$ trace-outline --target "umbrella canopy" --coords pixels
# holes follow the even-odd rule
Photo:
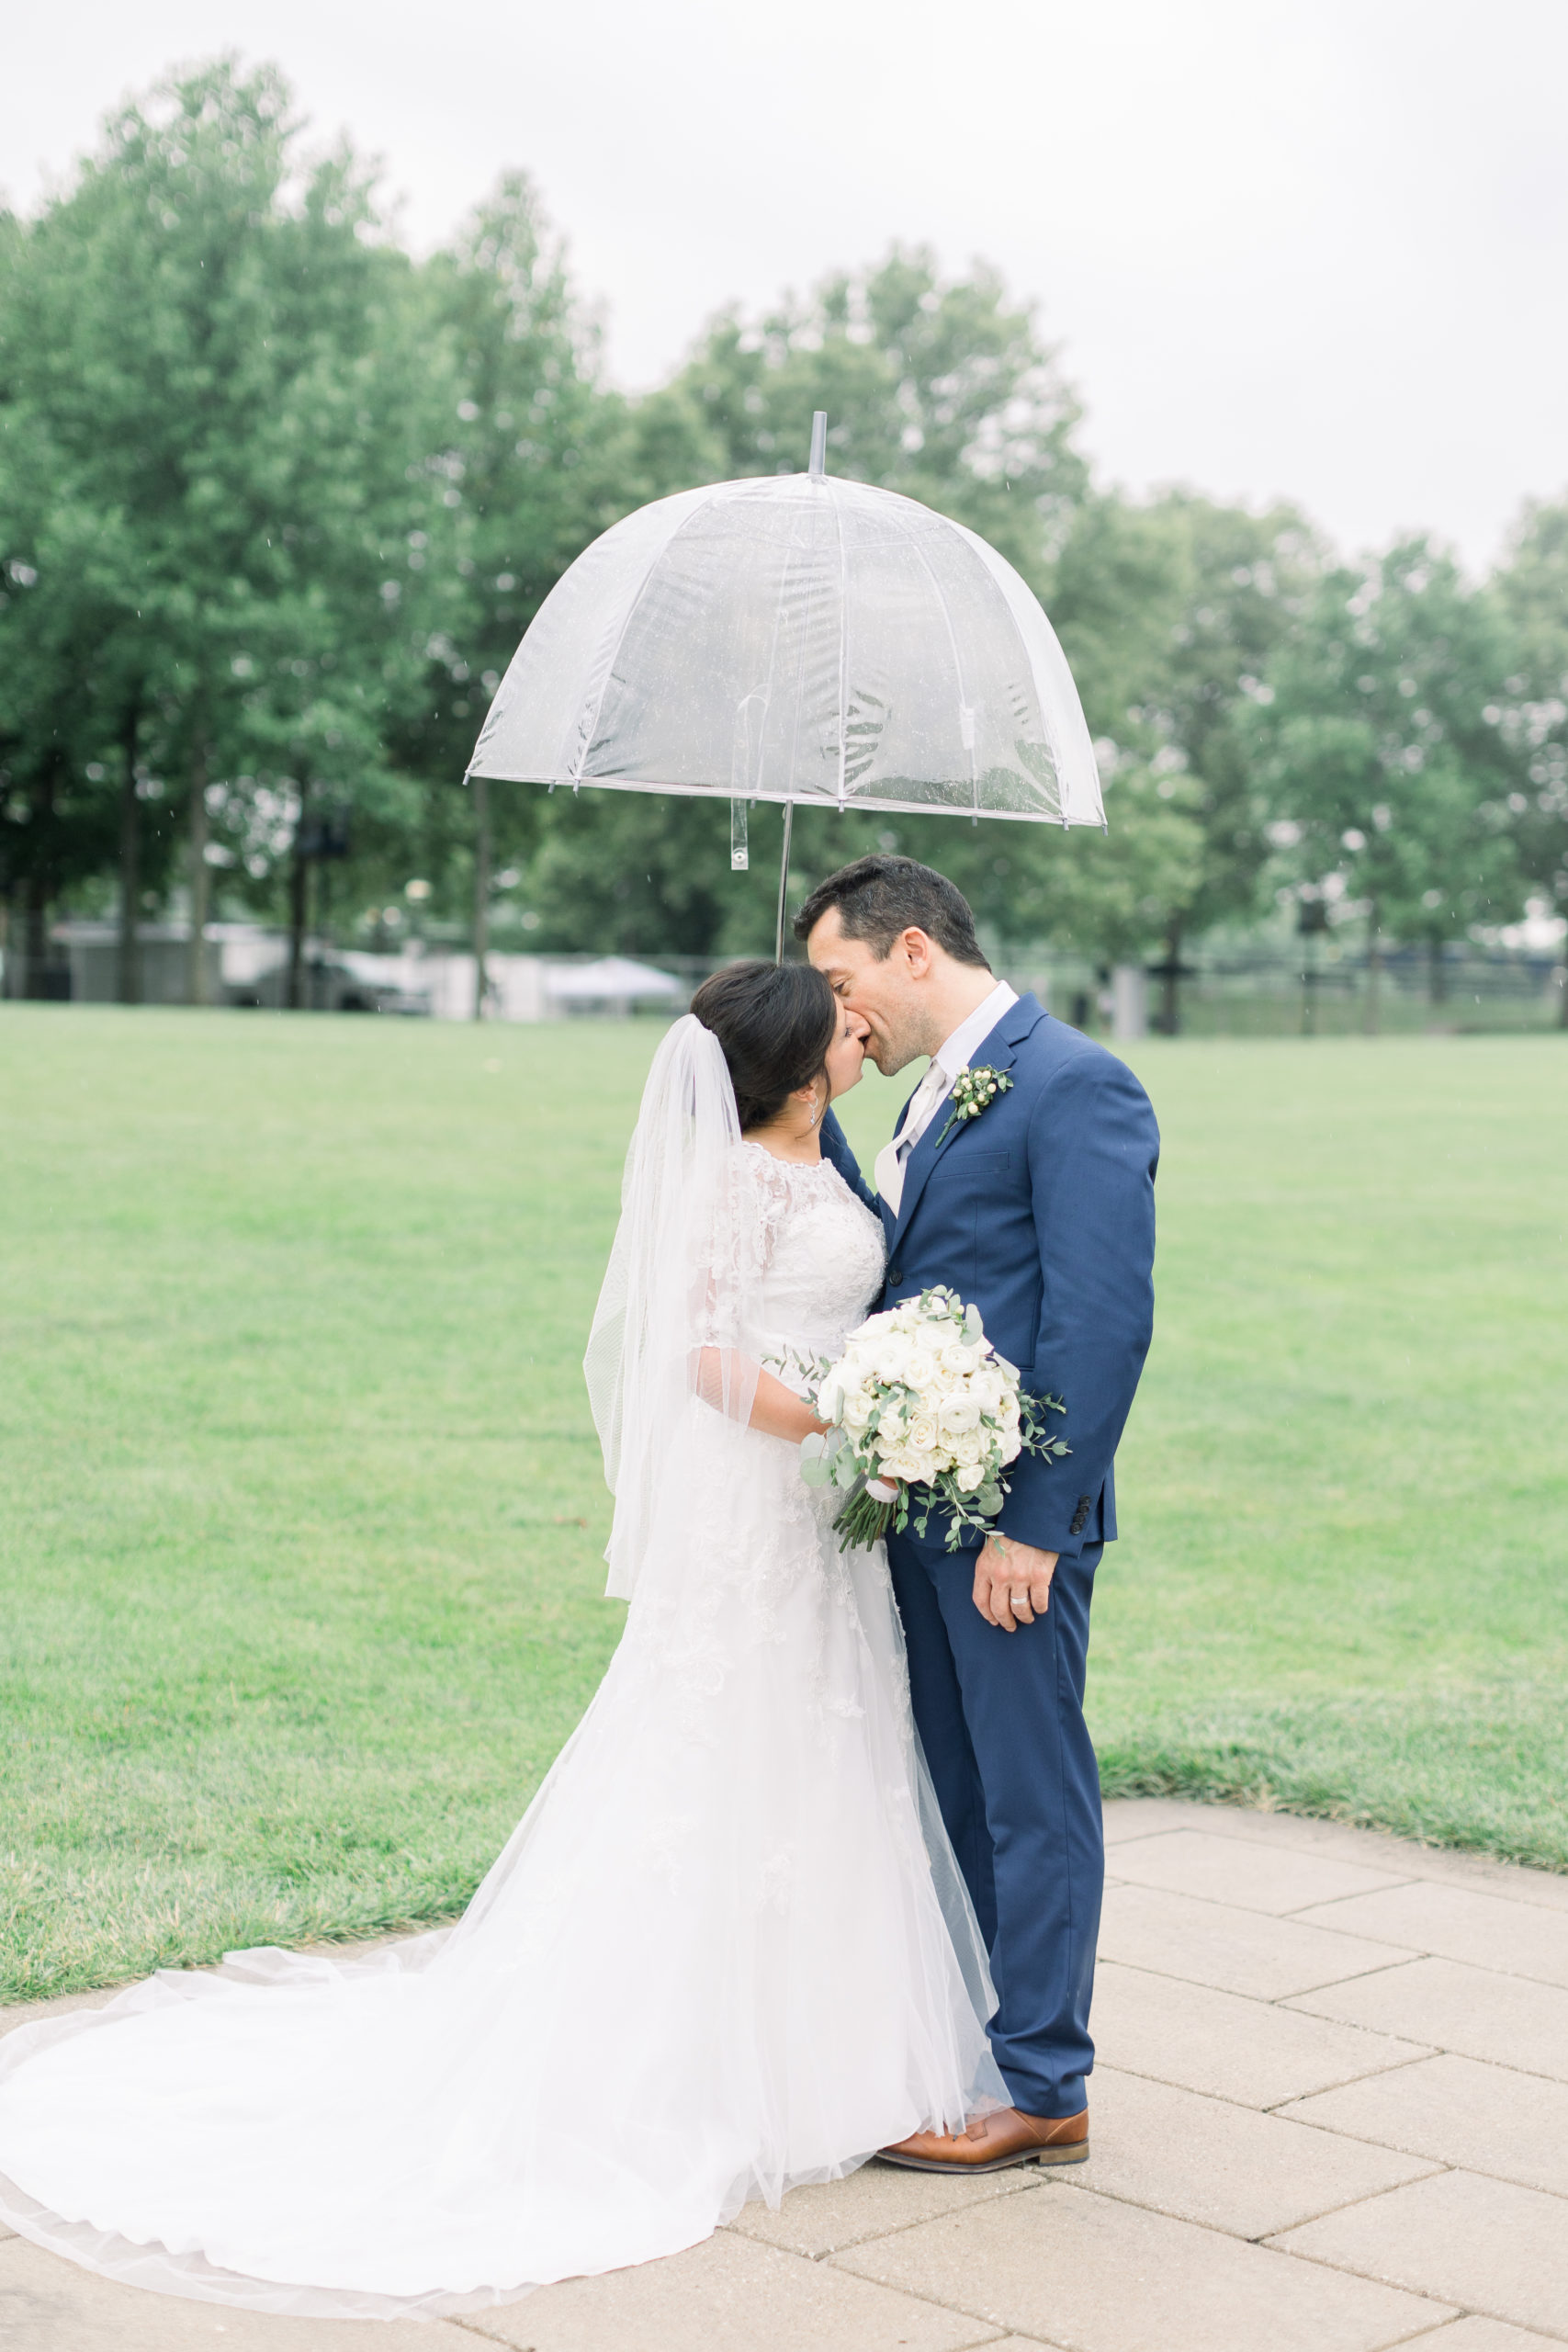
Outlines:
[[[1067,662],[1040,604],[1013,568],[971,530],[899,494],[821,473],[813,472],[706,486],[653,503],[615,525],[577,559],[540,607],[495,696],[468,771],[476,777],[878,809],[1104,825],[1093,747]]]

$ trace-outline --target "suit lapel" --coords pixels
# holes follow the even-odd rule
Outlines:
[[[883,1209],[885,1226],[889,1227],[890,1255],[906,1231],[929,1177],[939,1158],[953,1146],[966,1122],[948,1126],[949,1104],[942,1101],[907,1161],[897,1218],[890,1223],[886,1203]],[[969,1067],[980,1065],[1006,1071],[1016,1058],[1016,1047],[1043,1017],[1043,1010],[1032,994],[1025,994],[1003,1015],[970,1057]],[[901,1117],[895,1135],[903,1129]]]

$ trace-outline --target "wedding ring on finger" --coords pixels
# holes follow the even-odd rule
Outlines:
[[[1021,1593],[1014,1592],[1010,1596],[1010,1605],[1014,1610],[1029,1605],[1031,1600],[1031,1595],[1026,1591]]]

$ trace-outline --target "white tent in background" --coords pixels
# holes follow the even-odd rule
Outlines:
[[[682,982],[672,975],[623,957],[610,956],[582,966],[551,967],[546,976],[545,993],[551,1001],[566,1004],[597,1003],[621,1005],[648,1001],[677,1002],[686,993]]]

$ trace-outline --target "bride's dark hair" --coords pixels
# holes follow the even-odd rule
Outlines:
[[[695,992],[689,1010],[719,1041],[733,1085],[742,1133],[769,1124],[781,1112],[789,1094],[821,1075],[837,1025],[838,1009],[829,983],[822,973],[807,964],[774,965],[758,961],[731,965],[711,977]]]

